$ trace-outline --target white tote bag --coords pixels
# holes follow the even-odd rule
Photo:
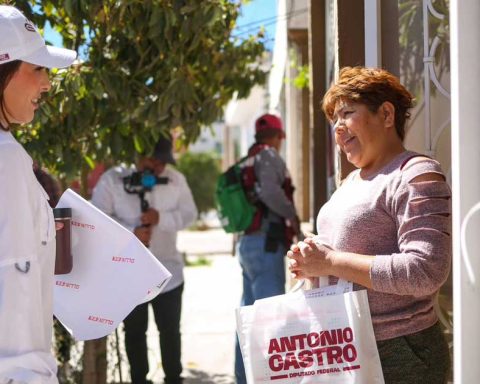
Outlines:
[[[302,290],[256,301],[254,305],[237,308],[237,328],[248,384],[267,383],[283,384],[302,383],[359,384],[383,384],[384,380],[372,325],[366,290],[352,292],[352,284],[341,280],[337,285],[306,291]]]

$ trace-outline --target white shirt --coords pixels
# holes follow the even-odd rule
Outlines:
[[[0,130],[0,382],[11,379],[15,382],[24,382],[34,384],[53,384],[58,382],[56,378],[56,363],[51,351],[53,316],[52,306],[55,251],[55,229],[52,211],[48,203],[48,196],[36,179],[32,169],[32,159],[10,133]],[[19,271],[16,266],[25,271]]]
[[[164,292],[170,291],[183,283],[183,271],[184,263],[183,258],[176,246],[177,232],[187,227],[194,222],[198,213],[189,187],[183,175],[168,165],[159,177],[168,177],[168,183],[154,186],[151,192],[146,192],[145,197],[151,207],[159,211],[159,223],[153,226],[149,249],[173,276],[163,291]],[[124,189],[123,178],[130,175],[136,169],[132,167],[128,168],[122,165],[110,169],[103,174],[94,189],[91,202],[104,212],[131,231],[141,225],[140,220],[141,212],[140,199],[137,194],[128,194]]]

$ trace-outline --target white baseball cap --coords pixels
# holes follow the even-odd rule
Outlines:
[[[12,6],[0,5],[0,65],[7,63],[11,61],[18,60],[48,68],[63,68],[71,65],[77,56],[75,51],[68,49],[55,47],[46,45],[44,40],[33,23],[26,18],[19,10]]]

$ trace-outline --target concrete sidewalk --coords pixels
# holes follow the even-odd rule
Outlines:
[[[235,309],[240,304],[241,288],[241,270],[237,259],[231,256],[232,244],[232,236],[225,233],[222,228],[203,231],[180,231],[178,237],[178,246],[179,250],[186,253],[187,261],[193,264],[185,268],[185,289],[183,297],[182,320],[182,358],[185,371],[184,375],[188,384],[227,383],[234,383],[233,374],[234,357]],[[155,325],[152,320],[149,326],[148,337],[150,346],[158,345],[158,338]],[[163,376],[162,368],[158,366],[158,372],[153,372],[152,379],[155,383],[160,383]],[[160,362],[160,355],[157,346],[154,360]],[[210,264],[193,266],[200,260]],[[151,366],[155,367],[153,360]]]
[[[233,384],[235,325],[235,308],[239,306],[242,288],[241,270],[237,260],[231,254],[233,241],[232,236],[227,234],[221,229],[213,229],[205,231],[180,231],[178,238],[178,248],[185,253],[189,265],[185,269],[185,288],[183,296],[182,321],[182,358],[186,384]],[[159,348],[158,334],[151,310],[147,334],[150,371],[148,376],[155,384],[163,382],[163,373]],[[128,362],[124,353],[123,342],[123,331],[121,326],[119,331],[123,353],[122,375],[124,383],[128,382]]]
[[[225,231],[221,228],[214,228],[204,231],[179,231],[177,245],[179,250],[190,256],[201,255],[232,255],[233,251],[233,235],[225,233]]]
[[[184,365],[188,370],[187,383],[233,383],[235,319],[235,308],[240,304],[241,286],[241,271],[236,259],[229,256],[217,256],[208,258],[213,262],[210,266],[190,267],[186,268],[186,283],[184,299],[182,327],[183,333],[183,357]]]

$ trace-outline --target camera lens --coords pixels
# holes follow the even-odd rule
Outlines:
[[[153,188],[156,184],[156,177],[153,173],[145,171],[143,175],[142,176],[142,185],[146,188]]]

